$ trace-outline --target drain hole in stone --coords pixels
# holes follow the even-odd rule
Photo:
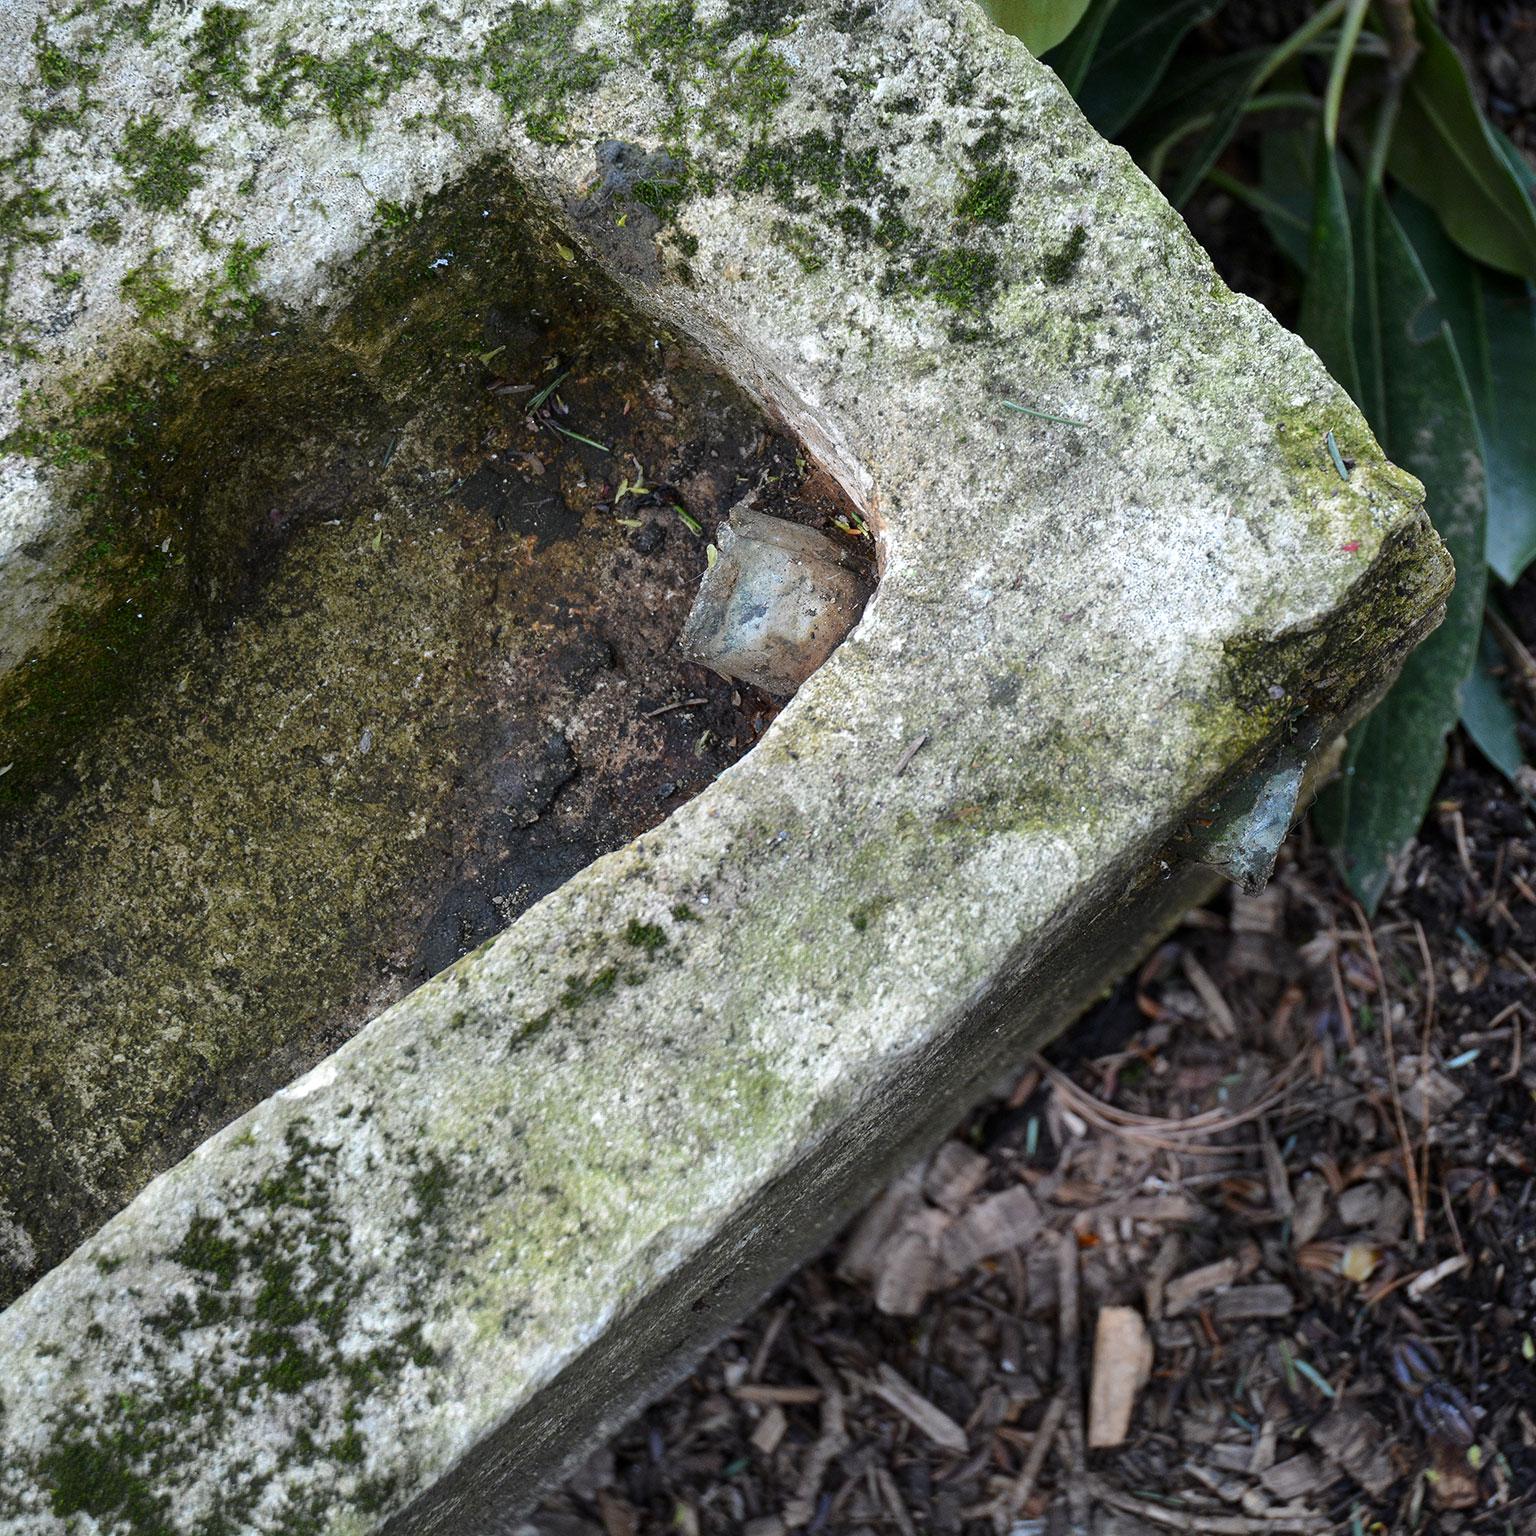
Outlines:
[[[745,545],[792,564],[782,591],[802,601],[808,549],[833,573],[843,607],[810,626],[817,661],[848,626],[872,583],[872,544],[840,488],[730,384],[679,341],[625,312],[566,249],[560,261],[468,277],[451,314],[442,288],[406,303],[383,338],[344,335],[234,363],[161,417],[127,529],[185,588],[183,609],[140,649],[112,709],[50,756],[31,796],[3,812],[0,1004],[12,1067],[0,1153],[11,1197],[33,1216],[65,1189],[53,1220],[34,1225],[37,1270],[53,1263],[156,1170],[335,1047],[376,1011],[489,938],[588,862],[657,823],[756,743],[794,684],[784,665],[712,669],[685,655],[678,642],[700,582],[736,570]],[[406,383],[391,371],[403,346],[418,349]]]

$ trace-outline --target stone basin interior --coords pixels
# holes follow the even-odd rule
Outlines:
[[[691,346],[647,322],[512,189],[490,176],[411,215],[384,207],[381,245],[337,287],[349,294],[317,332],[253,303],[218,356],[191,358],[158,341],[159,379],[96,412],[110,426],[80,483],[96,510],[75,559],[81,585],[102,590],[74,664],[33,687],[35,753],[0,806],[0,1299],[3,1306],[198,1141],[330,1052],[374,1013],[491,936],[589,861],[651,827],[753,745],[781,704],[684,661],[675,647],[718,524],[741,497],[874,553],[836,483]]]

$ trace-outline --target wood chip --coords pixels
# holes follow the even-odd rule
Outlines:
[[[822,1400],[822,1389],[811,1385],[789,1385],[743,1384],[735,1389],[734,1396],[743,1401],[762,1404],[815,1404]]]
[[[1127,1437],[1136,1400],[1150,1373],[1153,1360],[1153,1345],[1141,1315],[1135,1308],[1108,1305],[1100,1310],[1096,1327],[1089,1404],[1087,1443],[1090,1449],[1102,1449],[1121,1445]]]
[[[1417,1056],[1406,1056],[1397,1062],[1397,1080],[1400,1086],[1403,1109],[1421,1124],[1432,1126],[1443,1118],[1465,1097],[1465,1090],[1451,1078]]]
[[[1386,1447],[1384,1434],[1379,1424],[1361,1408],[1344,1402],[1309,1430],[1309,1437],[1328,1460],[1338,1466],[1371,1495],[1379,1497],[1396,1481],[1397,1474]]]
[[[1105,1202],[1097,1198],[1091,1209],[1079,1213],[1073,1220],[1074,1229],[1080,1231],[1095,1230],[1111,1222],[1138,1221],[1159,1224],[1195,1224],[1205,1215],[1203,1209],[1193,1200],[1181,1195],[1159,1195],[1128,1198]]]
[[[1041,1230],[1043,1219],[1035,1197],[1024,1185],[1017,1186],[976,1203],[944,1233],[941,1252],[946,1266],[952,1274],[962,1275],[982,1260],[1024,1245]]]
[[[1321,1230],[1327,1218],[1330,1188],[1320,1175],[1309,1173],[1302,1177],[1295,1191],[1291,1236],[1292,1249],[1299,1251],[1312,1241]]]
[[[1272,1209],[1282,1220],[1290,1218],[1294,1211],[1294,1200],[1287,1172],[1276,1141],[1266,1120],[1262,1123],[1261,1140],[1261,1150]]]
[[[1231,899],[1230,929],[1234,933],[1277,935],[1283,932],[1285,896],[1284,889],[1277,881],[1255,895],[1250,895],[1234,892]]]
[[[887,1467],[880,1461],[872,1466],[872,1475],[878,1487],[880,1496],[902,1536],[917,1536],[916,1529],[895,1481]]]
[[[1155,1322],[1161,1320],[1164,1312],[1166,1286],[1182,1255],[1183,1241],[1177,1233],[1166,1235],[1147,1269],[1144,1284],[1144,1297],[1147,1316]]]
[[[1047,1457],[1059,1431],[1067,1410],[1067,1399],[1059,1394],[1048,1406],[1039,1428],[1030,1445],[1029,1451],[1017,1477],[1009,1488],[999,1498],[999,1508],[1004,1517],[1011,1519],[1024,1507],[1032,1495]]]
[[[883,1250],[873,1298],[876,1308],[886,1316],[911,1317],[918,1315],[929,1295],[939,1285],[939,1265],[933,1246],[924,1234],[910,1231],[896,1235]]]
[[[1377,1183],[1363,1182],[1346,1188],[1338,1198],[1338,1215],[1344,1225],[1351,1228],[1359,1228],[1372,1225],[1376,1220],[1382,1205],[1382,1189]]]
[[[1221,1039],[1235,1039],[1237,1032],[1236,1020],[1222,993],[1210,975],[1193,955],[1186,951],[1182,958],[1182,968],[1204,1007],[1213,1035]]]
[[[1482,1496],[1479,1473],[1468,1464],[1464,1451],[1436,1442],[1432,1446],[1433,1470],[1429,1477],[1432,1502],[1437,1509],[1468,1509],[1481,1502]]]
[[[637,1536],[639,1529],[639,1513],[629,1504],[605,1490],[598,1490],[596,1497],[598,1511],[606,1536]]]
[[[781,1441],[787,1429],[787,1418],[780,1406],[773,1403],[764,1415],[751,1436],[751,1443],[762,1454],[771,1456]]]
[[[1059,1234],[1057,1250],[1057,1289],[1058,1315],[1057,1368],[1061,1395],[1068,1406],[1064,1421],[1069,1467],[1066,1488],[1069,1522],[1075,1535],[1086,1532],[1089,1510],[1079,1348],[1080,1336],[1080,1283],[1078,1243],[1071,1234]]]
[[[1138,1517],[1143,1521],[1142,1532],[1158,1526],[1209,1536],[1254,1536],[1258,1533],[1267,1533],[1271,1536],[1321,1536],[1333,1528],[1324,1517],[1301,1511],[1274,1511],[1267,1517],[1258,1519],[1245,1515],[1225,1515],[1203,1510],[1166,1506],[1128,1494],[1101,1478],[1085,1479],[1085,1492],[1091,1494],[1096,1502]]]
[[[1289,1289],[1282,1284],[1259,1284],[1233,1288],[1217,1296],[1212,1307],[1217,1321],[1232,1321],[1277,1318],[1289,1315],[1294,1308],[1294,1299]]]
[[[1234,1283],[1241,1273],[1241,1261],[1236,1257],[1229,1257],[1186,1273],[1169,1282],[1164,1290],[1163,1309],[1166,1316],[1175,1317],[1193,1308],[1201,1298]]]
[[[890,1366],[881,1363],[876,1379],[870,1383],[870,1390],[942,1448],[962,1455],[969,1449],[969,1440],[960,1425],[924,1397]]]
[[[1267,1491],[1276,1498],[1286,1502],[1315,1493],[1323,1484],[1322,1470],[1316,1458],[1305,1452],[1275,1464],[1259,1474],[1259,1480]]]
[[[785,1528],[797,1529],[811,1522],[815,1514],[818,1494],[829,1467],[849,1447],[843,1394],[833,1372],[815,1349],[802,1342],[801,1349],[806,1367],[815,1378],[823,1396],[820,1431],[816,1440],[800,1461],[800,1475],[795,1494],[783,1507],[782,1521]]]
[[[876,1276],[881,1249],[921,1205],[922,1166],[909,1170],[891,1184],[877,1197],[857,1223],[844,1248],[839,1264],[839,1272],[844,1278],[868,1281]]]
[[[924,1192],[933,1203],[956,1215],[960,1214],[985,1182],[991,1170],[990,1160],[959,1140],[951,1140],[943,1144],[933,1158],[924,1181]]]
[[[1407,1293],[1410,1298],[1417,1300],[1445,1279],[1469,1267],[1471,1260],[1467,1254],[1450,1257],[1416,1276],[1407,1286]]]
[[[1267,1414],[1261,1425],[1259,1436],[1252,1449],[1248,1470],[1250,1476],[1261,1476],[1275,1464],[1278,1435],[1277,1419]]]
[[[1250,1473],[1253,1447],[1247,1444],[1238,1442],[1221,1442],[1211,1446],[1207,1453],[1210,1466],[1222,1471]]]

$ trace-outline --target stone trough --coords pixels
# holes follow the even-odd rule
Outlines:
[[[1453,575],[1411,478],[1385,463],[1358,413],[1302,345],[1221,283],[1178,219],[1122,152],[1097,139],[1051,74],[961,0],[510,3],[81,6],[14,0],[4,11],[0,433],[0,813],[25,832],[0,961],[36,980],[0,1024],[0,1257],[14,1301],[0,1316],[0,1532],[478,1531],[511,1511],[677,1373],[1019,1055],[1061,1027],[1215,879],[1209,861],[1258,879],[1305,769],[1377,695],[1438,616]],[[825,483],[826,522],[873,531],[880,582],[858,625],[733,766],[704,759],[698,796],[577,873],[557,859],[521,881],[512,925],[412,991],[419,972],[328,948],[328,925],[398,907],[405,933],[438,910],[390,839],[456,835],[469,794],[430,730],[450,715],[455,751],[512,765],[485,790],[516,826],[535,826],[563,782],[561,748],[519,738],[489,704],[533,666],[517,629],[520,561],[549,531],[485,456],[510,450],[477,417],[525,311],[562,305],[562,348],[629,359],[598,437],[558,472],[579,489],[645,468],[618,455],[617,424],[659,389],[645,356],[677,349],[729,381],[714,404],[680,377],[635,440],[704,419],[749,439],[742,390]],[[135,760],[164,737],[244,768],[201,784],[209,818],[179,831],[207,889],[236,888],[293,811],[361,860],[316,897],[314,875],[156,917],[139,949],[77,900],[78,931],[37,933],[60,870],[129,869],[138,848],[145,902],[184,877],[166,848],[164,780]],[[347,762],[246,704],[308,665]],[[362,668],[325,656],[336,596],[367,590],[399,619]],[[611,664],[559,666],[556,709],[601,741],[643,712],[589,716]],[[702,542],[633,595],[669,648],[672,597],[705,569]],[[465,644],[441,682],[357,708],[399,659],[422,671],[447,631]],[[434,485],[512,529],[453,524],[472,562],[433,553]],[[614,532],[599,570],[568,562],[567,617],[628,568]],[[199,632],[231,659],[217,687],[185,659]],[[790,464],[741,449],[739,465],[768,496]],[[126,731],[115,779],[83,767]],[[453,691],[448,671],[497,678],[490,693]],[[357,763],[403,762],[387,794]],[[269,636],[317,614],[293,651]]]

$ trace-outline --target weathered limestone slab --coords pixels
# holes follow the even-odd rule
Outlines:
[[[1358,414],[1300,344],[1222,286],[1172,210],[1081,118],[1052,77],[963,3],[760,5],[334,5],[64,7],[19,0],[0,19],[10,109],[3,113],[7,444],[0,470],[0,765],[35,774],[84,722],[37,706],[39,677],[121,677],[144,643],[131,623],[101,629],[123,592],[81,562],[103,508],[155,523],[156,446],[173,440],[211,485],[222,433],[252,426],[227,398],[278,375],[301,394],[356,375],[376,395],[431,391],[443,354],[402,346],[388,313],[462,260],[445,238],[471,209],[519,240],[542,217],[552,264],[591,252],[649,312],[696,338],[801,435],[880,529],[883,581],[863,620],[749,756],[653,833],[599,862],[170,1171],[0,1316],[0,1532],[470,1530],[490,1501],[517,1502],[829,1233],[888,1163],[931,1135],[1023,1045],[1058,1026],[1205,883],[1193,830],[1221,817],[1227,791],[1315,747],[1367,703],[1438,614],[1451,574],[1409,478],[1385,464]],[[476,274],[436,313],[448,352]],[[371,282],[385,311],[364,323],[354,299]],[[1330,430],[1353,471],[1341,480],[1323,443]],[[212,437],[166,436],[200,416]]]

